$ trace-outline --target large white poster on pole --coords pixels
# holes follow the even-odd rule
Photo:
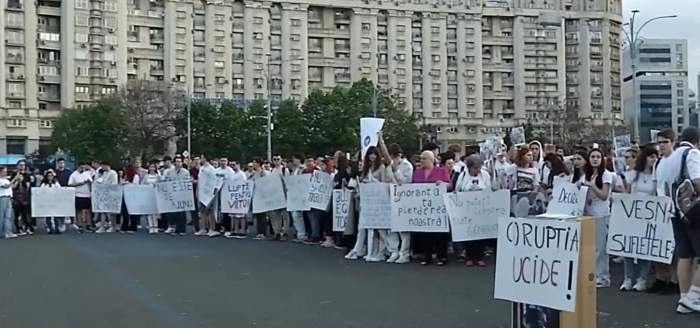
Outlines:
[[[179,180],[177,181],[171,181],[161,182],[156,184],[156,201],[159,213],[168,213],[189,211],[193,211],[195,207],[194,200],[193,186],[191,180]]]
[[[309,199],[309,192],[311,184],[311,174],[303,174],[301,175],[293,175],[285,177],[285,183],[287,191],[286,207],[288,211],[306,211],[310,210]]]
[[[667,197],[658,197],[615,193],[613,197],[612,210],[610,219],[607,246],[607,253],[611,255],[647,260],[669,264],[672,262],[675,246],[675,242],[671,220],[673,216],[673,204],[671,199]]]
[[[547,206],[547,210],[545,214],[540,215],[540,217],[555,218],[568,218],[579,217],[583,215],[588,188],[584,187],[578,188],[576,184],[560,180],[555,180],[552,191],[552,197]]]
[[[311,208],[324,211],[328,211],[330,203],[332,190],[332,177],[327,173],[319,171],[315,171],[311,177],[311,182],[308,197],[308,202]]]
[[[361,142],[362,155],[363,159],[367,149],[371,146],[376,146],[378,142],[378,133],[382,128],[384,123],[384,119],[376,118],[361,118],[360,122]]]
[[[580,223],[575,220],[554,220],[543,218],[508,218],[499,219],[498,250],[495,281],[495,298],[515,302],[537,305],[570,312],[575,312],[577,278],[580,242]]]
[[[124,200],[128,211],[130,215],[153,215],[158,214],[158,210],[156,196],[156,187],[153,185],[144,185],[128,184],[124,186]]]
[[[444,201],[443,195],[447,193],[445,183],[437,185],[433,183],[417,183],[413,184],[391,185],[391,227],[392,231],[403,232],[449,232],[449,221]]]
[[[348,221],[348,217],[351,213],[352,199],[352,191],[345,189],[340,190],[333,190],[332,197],[333,226],[333,231],[338,232],[345,232],[345,227]]]
[[[216,195],[217,188],[220,188],[220,184],[219,184],[222,180],[217,177],[216,173],[213,168],[201,169],[198,177],[197,190],[198,188],[197,198],[200,204],[208,207],[214,199]]]
[[[507,190],[500,190],[496,191],[478,191],[454,193],[448,193],[444,195],[445,203],[451,224],[452,240],[456,242],[487,239],[495,239],[498,235],[498,225],[499,219],[509,217],[510,213],[510,192]]]
[[[113,184],[93,184],[91,192],[91,204],[93,213],[121,213],[123,189],[121,185]]]
[[[390,185],[385,183],[360,183],[360,211],[359,228],[384,229],[391,229],[391,199],[389,193]]]
[[[239,181],[226,181],[222,188],[220,199],[222,213],[237,214],[241,215],[249,212],[255,186],[253,181],[247,180],[241,180]]]
[[[75,217],[75,188],[45,188],[33,187],[31,190],[31,213],[32,217]]]
[[[255,180],[255,186],[254,188],[252,210],[254,214],[282,209],[286,208],[286,201],[282,179],[282,176],[278,174],[271,174]]]

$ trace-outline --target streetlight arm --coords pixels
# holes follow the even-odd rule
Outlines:
[[[635,41],[637,40],[640,34],[646,25],[654,21],[662,19],[667,19],[679,17],[676,15],[667,15],[665,16],[660,16],[652,18],[648,20],[644,23],[641,26],[636,32],[632,31],[633,32]]]

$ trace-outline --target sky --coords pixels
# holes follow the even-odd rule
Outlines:
[[[688,39],[688,58],[689,70],[688,74],[689,88],[697,92],[697,76],[700,69],[700,29],[700,0],[622,0],[624,16],[624,21],[628,22],[633,9],[641,10],[636,17],[635,21],[637,26],[651,18],[662,15],[678,15],[678,18],[665,20],[658,20],[651,23],[644,28],[641,35],[642,38],[655,38]]]

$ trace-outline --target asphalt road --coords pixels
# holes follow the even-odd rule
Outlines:
[[[345,261],[340,251],[290,243],[198,237],[148,236],[142,233],[134,235],[38,235],[11,240],[0,240],[0,328],[53,327],[265,327],[366,327],[432,327],[509,327],[509,303],[493,300],[494,267],[466,269],[455,262],[446,267],[368,263]],[[681,316],[674,313],[677,297],[621,293],[612,288],[599,291],[599,327],[664,327],[683,328],[700,327],[700,315]],[[615,268],[618,285],[620,265]]]

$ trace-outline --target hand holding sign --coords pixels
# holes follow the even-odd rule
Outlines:
[[[377,146],[379,139],[379,133],[383,126],[385,120],[377,118],[361,118],[360,123],[362,156],[363,158],[368,148],[372,146]]]

